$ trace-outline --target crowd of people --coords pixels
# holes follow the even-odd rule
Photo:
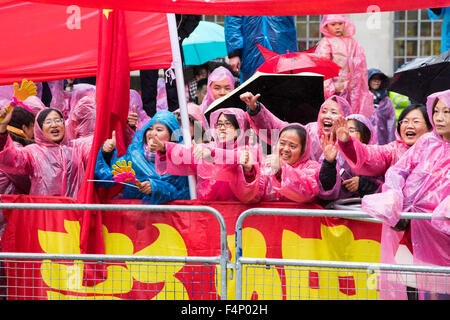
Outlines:
[[[355,30],[353,22],[343,15],[325,15],[320,27],[323,36],[314,53],[334,61],[341,67],[339,75],[324,82],[324,102],[320,108],[316,122],[304,124],[287,122],[277,118],[270,110],[278,106],[263,106],[260,92],[245,92],[240,97],[248,108],[225,108],[214,110],[207,119],[205,112],[213,101],[226,95],[235,88],[236,78],[231,71],[240,72],[241,79],[247,79],[256,69],[257,60],[254,46],[247,47],[254,40],[276,51],[275,43],[282,44],[279,53],[284,53],[290,41],[291,25],[289,19],[270,19],[266,28],[251,28],[262,22],[248,17],[227,17],[225,29],[231,38],[229,42],[230,66],[217,67],[211,73],[199,70],[189,87],[188,109],[192,147],[184,145],[179,111],[159,110],[152,114],[147,113],[138,92],[131,90],[127,131],[128,148],[125,155],[117,157],[115,131],[103,144],[98,153],[94,179],[97,186],[110,187],[114,185],[112,170],[117,161],[130,161],[140,185],[126,185],[118,197],[144,200],[154,205],[180,199],[189,199],[188,176],[195,176],[197,198],[202,200],[233,201],[256,204],[261,201],[289,201],[301,204],[315,202],[330,208],[336,200],[357,197],[362,198],[362,210],[383,221],[383,241],[400,242],[404,236],[410,235],[411,250],[417,263],[449,266],[450,262],[450,163],[450,90],[429,95],[426,105],[412,102],[397,118],[388,91],[388,77],[380,70],[367,68],[363,49],[353,37]],[[46,107],[35,95],[21,102],[33,111],[18,106],[8,113],[9,99],[2,100],[0,113],[0,189],[2,194],[22,194],[75,197],[81,184],[92,143],[95,121],[95,85],[76,83],[64,105]],[[404,221],[400,212],[433,212],[433,220]],[[382,262],[393,262],[393,253],[385,249],[382,253]],[[260,31],[262,35],[241,34],[248,29]],[[271,154],[261,146],[263,142],[271,146]],[[263,34],[267,29],[274,35],[268,37]]]

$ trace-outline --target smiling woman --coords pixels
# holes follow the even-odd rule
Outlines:
[[[80,146],[70,145],[65,134],[65,129],[64,120],[60,112],[54,109],[44,109],[38,113],[35,121],[34,130],[34,137],[36,143],[28,145],[22,148],[17,148],[7,133],[6,128],[11,118],[11,113],[6,114],[6,107],[0,109],[0,117],[5,117],[0,123],[0,169],[8,173],[26,175],[30,176],[31,183],[30,194],[37,195],[77,197],[76,196],[84,175],[84,164],[87,160],[89,151],[85,150]]]

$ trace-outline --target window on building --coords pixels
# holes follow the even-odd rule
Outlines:
[[[398,69],[401,65],[418,57],[422,57],[440,54],[441,34],[441,30],[442,20],[437,20],[433,21],[429,20],[428,14],[426,9],[421,10],[399,11],[394,12],[394,51],[393,64],[394,70]]]
[[[299,51],[304,51],[310,49],[316,45],[317,45],[321,38],[320,27],[320,22],[323,16],[317,15],[307,15],[305,16],[295,16],[297,32],[297,39],[298,43]]]

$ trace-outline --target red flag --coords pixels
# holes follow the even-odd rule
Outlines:
[[[125,14],[121,11],[103,10],[100,19],[99,32],[98,63],[96,93],[97,97],[96,129],[83,183],[78,193],[78,201],[85,203],[96,203],[102,198],[101,190],[97,190],[89,180],[93,179],[97,155],[103,142],[111,136],[111,132],[115,130],[117,143],[116,147],[119,157],[126,152],[125,133],[129,102],[130,78]],[[80,248],[82,253],[91,253],[100,254],[104,253],[104,247],[101,212],[86,211],[83,216],[80,238]],[[96,280],[92,276],[88,276],[88,280]]]
[[[70,4],[66,6],[56,5],[49,5],[27,2],[13,1],[7,4],[0,5],[0,26],[3,31],[1,40],[3,45],[0,51],[0,85],[9,84],[16,82],[20,83],[24,78],[35,82],[95,76],[97,69],[99,18],[104,17],[102,10],[80,7],[74,4]],[[169,33],[166,14],[143,12],[126,12],[129,64],[130,70],[169,68],[172,61]]]

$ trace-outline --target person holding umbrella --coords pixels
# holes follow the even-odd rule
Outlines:
[[[390,227],[395,227],[403,221],[400,217],[401,212],[425,212],[432,213],[432,220],[413,220],[409,222],[411,230],[412,250],[415,264],[424,265],[450,266],[450,259],[448,253],[450,242],[450,161],[448,154],[450,143],[450,90],[445,90],[428,96],[426,108],[433,130],[421,136],[409,150],[386,173],[382,193],[365,196],[362,201],[362,210],[376,218],[382,220],[384,224]],[[450,285],[437,276],[425,276],[418,274],[416,282],[419,290],[424,290],[424,299],[450,299]],[[382,240],[382,246],[387,252],[382,252],[382,256],[387,263],[387,258],[392,258],[401,238],[397,235],[393,235],[389,238],[385,236]],[[345,131],[342,127],[338,131],[338,136],[344,135]]]

